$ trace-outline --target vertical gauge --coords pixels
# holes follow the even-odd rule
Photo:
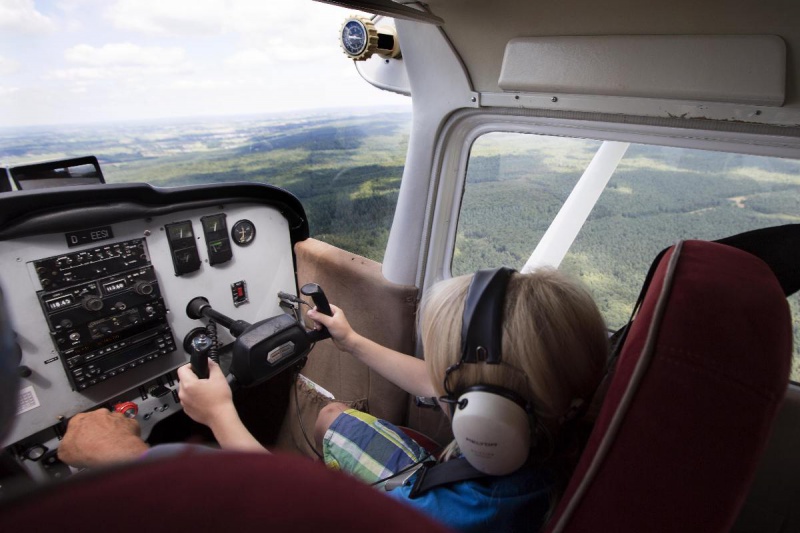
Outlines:
[[[203,229],[208,253],[209,263],[211,266],[229,261],[232,257],[232,251],[226,223],[226,215],[223,213],[201,217],[201,221]]]
[[[236,222],[232,227],[231,236],[235,243],[240,246],[246,246],[252,243],[255,238],[256,232],[255,226],[250,220],[243,219]]]
[[[165,229],[172,256],[176,277],[193,272],[199,269],[201,264],[190,220],[165,225]]]

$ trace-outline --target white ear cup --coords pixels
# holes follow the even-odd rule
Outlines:
[[[482,391],[473,391],[465,393],[458,398],[459,403],[467,401],[463,408],[457,407],[453,416],[452,427],[455,438],[463,455],[474,468],[489,475],[505,475],[513,472],[522,466],[528,457],[531,438],[529,417],[521,405],[507,398],[494,393]]]

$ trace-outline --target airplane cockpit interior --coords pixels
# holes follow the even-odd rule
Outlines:
[[[222,368],[244,427],[278,459],[248,482],[284,504],[297,493],[344,497],[337,474],[305,464],[323,459],[314,424],[332,403],[389,421],[435,457],[453,441],[473,464],[452,415],[465,407],[447,389],[452,366],[434,395],[421,395],[357,356],[307,315],[310,308],[329,316],[341,308],[359,336],[416,360],[425,360],[422,308],[442,282],[504,266],[524,275],[554,268],[587,289],[603,318],[610,355],[591,397],[571,405],[581,414],[574,461],[547,514],[525,531],[800,531],[800,213],[800,4],[779,0],[636,2],[589,2],[336,0],[171,2],[0,0],[0,303],[1,397],[13,397],[11,421],[0,429],[0,529],[45,527],[83,497],[135,483],[136,461],[107,469],[70,466],[58,452],[75,415],[104,409],[133,423],[146,446],[183,445],[224,449],[210,429],[185,413],[178,370],[188,365],[199,379],[209,378],[209,360]],[[224,473],[262,467],[258,459],[211,451],[209,456],[166,456],[163,473],[187,467],[204,483],[249,484]],[[414,527],[434,531],[459,522],[430,522],[371,488],[351,493],[367,518],[387,520],[377,531]],[[328,497],[304,500],[303,508],[326,510],[273,525],[311,530],[329,519],[341,529],[365,530],[352,513],[333,514]],[[133,505],[117,516],[107,511],[90,528],[132,529],[144,524]],[[166,503],[156,513],[166,526],[183,511]],[[494,516],[474,531],[496,531],[504,523]],[[256,515],[243,513],[229,522],[246,529]],[[533,408],[526,405],[525,429],[535,436]],[[280,511],[264,503],[263,528]],[[158,462],[141,460],[141,468],[158,476]],[[472,320],[465,309],[459,323],[466,332]]]
[[[61,426],[50,421],[103,404],[140,420],[145,437],[154,425],[179,409],[175,368],[184,364],[194,342],[208,342],[205,352],[230,345],[232,337],[227,328],[237,325],[236,335],[246,339],[251,326],[271,317],[291,317],[289,326],[299,323],[295,316],[297,292],[292,246],[309,235],[303,207],[287,192],[265,186],[245,185],[158,191],[146,186],[107,186],[73,190],[73,207],[64,192],[32,195],[30,205],[16,194],[3,208],[8,235],[3,268],[15,286],[29,279],[37,286],[31,294],[6,289],[6,302],[12,310],[20,356],[18,373],[28,385],[21,389],[18,420],[10,436],[40,475],[54,474],[48,461],[54,460]],[[280,352],[281,344],[275,344],[276,353],[237,359],[242,385],[265,380],[297,361],[292,350]],[[301,356],[309,350],[305,332],[295,340],[286,325],[271,323],[263,326],[287,335],[286,344],[294,341]],[[211,338],[207,338],[203,312],[216,312],[218,328]],[[188,307],[194,298],[202,299],[202,308],[192,315]],[[231,282],[217,283],[217,275]],[[27,229],[44,223],[32,233]],[[255,370],[250,364],[267,365]]]

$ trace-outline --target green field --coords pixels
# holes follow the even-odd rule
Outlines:
[[[290,190],[305,204],[312,236],[377,261],[382,260],[402,176],[410,125],[410,114],[386,112],[367,116],[330,114],[116,125],[16,131],[0,130],[3,163],[14,164],[91,154],[98,155],[109,182],[146,182],[160,187],[238,181],[266,182]],[[560,268],[580,278],[589,287],[611,327],[619,327],[627,320],[647,269],[658,251],[681,239],[717,239],[759,227],[800,222],[800,162],[769,158],[632,144]],[[452,268],[455,275],[502,264],[521,268],[600,145],[599,141],[511,134],[491,134],[479,139],[472,149]],[[800,339],[800,295],[792,298],[795,339]],[[800,347],[796,346],[793,379],[800,381]]]

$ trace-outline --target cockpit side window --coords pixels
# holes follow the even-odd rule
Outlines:
[[[453,275],[467,274],[494,265],[506,265],[518,268],[524,264],[601,145],[601,141],[551,136],[498,132],[483,135],[474,142],[471,149],[451,269]]]
[[[649,265],[658,252],[681,238],[712,240],[759,228],[800,222],[800,160],[631,143],[558,268],[582,280],[591,290],[610,328],[618,328],[627,321]],[[453,276],[500,264],[521,268],[544,235],[603,142],[599,141],[517,133],[493,133],[477,138],[471,150],[451,269]],[[792,381],[800,382],[800,294],[790,297],[795,341]]]

